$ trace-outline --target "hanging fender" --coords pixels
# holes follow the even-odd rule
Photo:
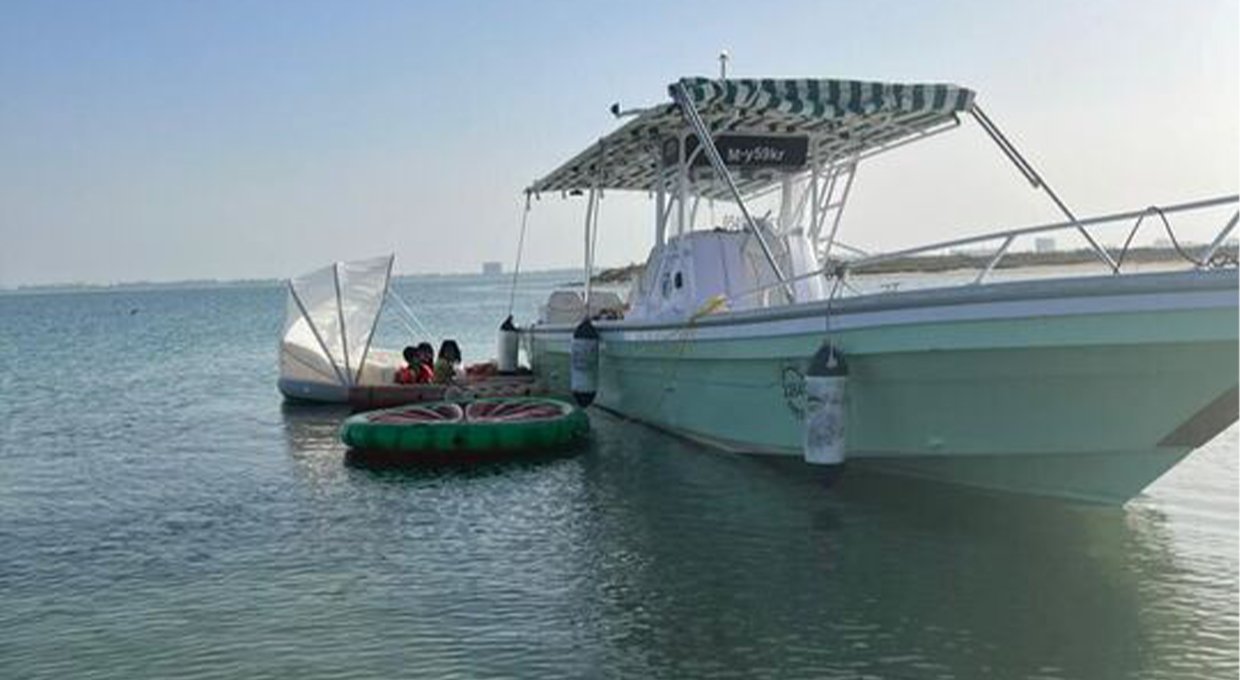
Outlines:
[[[846,420],[845,393],[848,369],[842,353],[829,342],[825,342],[812,358],[805,377],[805,389],[806,403],[803,442],[804,457],[807,463],[824,466],[832,473],[832,478],[842,472],[846,454]]]
[[[575,328],[572,339],[570,353],[570,388],[576,402],[583,407],[589,406],[593,401],[597,393],[598,385],[599,347],[600,341],[599,334],[588,317]]]
[[[519,331],[513,322],[513,318],[510,314],[501,325],[498,331],[497,344],[497,369],[500,374],[512,374],[518,370],[519,345]]]

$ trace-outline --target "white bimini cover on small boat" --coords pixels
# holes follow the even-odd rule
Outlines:
[[[389,285],[394,256],[332,264],[288,281],[285,323],[280,348],[280,369],[279,388],[285,396],[320,401],[344,401],[351,386],[384,383],[396,362],[391,358],[370,348]]]

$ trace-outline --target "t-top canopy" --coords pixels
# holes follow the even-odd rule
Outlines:
[[[738,150],[729,161],[730,171],[745,194],[766,187],[791,170],[843,160],[957,123],[956,115],[972,108],[975,93],[952,84],[899,84],[827,79],[711,79],[698,77],[682,79],[668,89],[682,85],[716,140],[729,137]],[[649,191],[656,188],[662,158],[675,159],[680,151],[675,140],[692,136],[692,130],[675,103],[645,108],[640,114],[528,188],[533,193],[599,188]],[[768,162],[752,153],[754,139],[772,141],[782,137],[798,163],[796,167]],[[722,196],[726,192],[710,167],[694,167],[690,173],[693,192],[709,196]],[[692,154],[696,144],[689,140],[685,154]],[[772,154],[784,157],[777,149]]]

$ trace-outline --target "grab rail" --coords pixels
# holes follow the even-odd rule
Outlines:
[[[847,263],[846,267],[854,270],[897,259],[950,248],[971,245],[1011,237],[1017,237],[1096,225],[1141,217],[1149,212],[1150,207],[1139,210],[1116,213],[1094,217],[995,232],[983,235],[951,240],[923,246],[873,255],[867,258],[860,258]],[[1159,208],[1165,215],[1199,210],[1240,202],[1240,194],[1183,203]],[[832,267],[825,267],[812,275],[829,271]]]
[[[981,284],[1009,251],[1013,242],[1020,237],[1072,229],[1085,232],[1085,228],[1132,219],[1142,219],[1152,213],[1166,215],[1203,210],[1240,202],[1240,195],[1233,194],[1225,196],[1164,206],[1152,206],[1143,209],[1001,231],[867,256],[840,263],[829,263],[814,271],[786,278],[782,283],[765,285],[736,295],[733,299],[742,299],[776,287],[822,276],[842,281],[848,274],[880,264],[954,248],[979,244],[1003,239],[973,284]],[[1208,247],[1200,260],[1190,260],[1197,269],[1206,266],[1236,227],[1240,212],[1233,214]],[[1112,269],[1112,274],[1121,275],[1122,258]],[[1140,225],[1139,221],[1129,236],[1128,244]]]

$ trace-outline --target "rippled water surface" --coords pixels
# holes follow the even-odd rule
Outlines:
[[[0,678],[521,677],[958,678],[1234,678],[1237,674],[1237,429],[1228,430],[1123,510],[1023,499],[855,473],[829,492],[797,461],[772,461],[719,454],[595,412],[593,444],[573,457],[458,472],[375,469],[348,460],[336,437],[340,410],[283,406],[274,388],[276,342],[283,310],[280,288],[0,296]],[[435,330],[461,337],[468,360],[491,355],[492,331],[508,303],[501,283],[460,278],[406,281],[401,288]],[[517,300],[526,318],[558,278],[530,281]]]

